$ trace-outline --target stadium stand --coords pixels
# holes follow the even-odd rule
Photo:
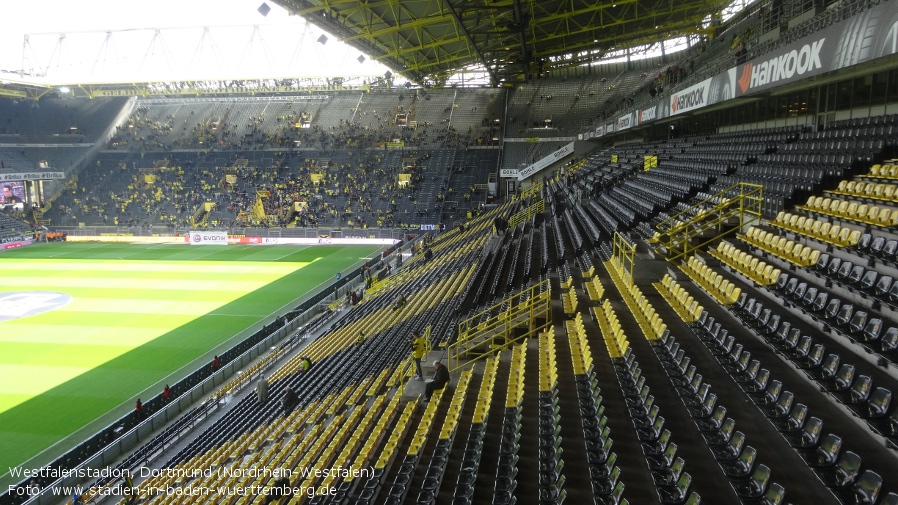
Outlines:
[[[52,226],[179,233],[194,227],[235,230],[253,226],[316,234],[320,230],[430,230],[396,272],[368,286],[363,301],[290,333],[278,350],[214,392],[208,403],[189,410],[112,466],[121,469],[179,469],[138,480],[139,503],[182,503],[159,489],[274,489],[284,476],[299,494],[271,497],[279,503],[664,504],[897,503],[898,411],[891,395],[898,390],[898,175],[895,94],[883,106],[819,110],[820,118],[781,114],[777,96],[758,98],[770,110],[712,125],[713,112],[677,123],[592,141],[527,189],[505,190],[495,172],[532,165],[579,135],[667,93],[688,88],[733,65],[732,43],[748,42],[754,58],[870,8],[874,2],[783,2],[750,9],[679,59],[588,75],[540,77],[506,89],[404,88],[291,97],[139,98],[98,155],[81,147],[19,150],[0,146],[6,170],[18,170],[46,158],[66,170],[93,156],[41,210],[41,220]],[[115,98],[90,105],[54,98],[40,110],[73,107],[65,116],[23,115],[24,103],[1,100],[0,117],[15,118],[15,132],[0,131],[0,138],[37,139],[66,134],[79,142],[95,143],[127,104]],[[423,402],[424,385],[415,380],[409,338],[413,330],[426,331],[429,363],[438,358],[452,370],[450,383]],[[7,215],[0,217],[0,241],[21,240],[37,229]],[[107,432],[64,462],[73,467],[116,438]],[[101,490],[119,482],[100,478],[87,501],[105,504]],[[260,403],[251,388],[264,375],[270,399]],[[740,192],[747,184],[764,189],[756,203]],[[480,341],[470,336],[499,322],[505,325]],[[253,496],[229,496],[220,502],[251,503]],[[304,473],[309,468],[348,470],[324,475]],[[285,474],[247,472],[259,468],[288,470]],[[760,39],[770,29],[780,33],[776,40]],[[394,306],[398,293],[409,302]]]

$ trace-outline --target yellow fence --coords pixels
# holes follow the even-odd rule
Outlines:
[[[763,196],[763,186],[749,183],[738,183],[708,198],[660,223],[656,227],[658,231],[656,252],[671,262],[688,255],[726,235],[741,229],[751,223],[759,222],[762,216]]]
[[[616,231],[613,238],[613,257],[616,258],[623,272],[628,273],[630,281],[632,282],[635,260],[636,246]]]
[[[543,181],[535,181],[527,188],[522,190],[519,196],[513,197],[513,200],[524,199],[531,197],[538,196],[543,187]]]
[[[529,221],[536,214],[544,212],[545,208],[545,204],[544,200],[540,200],[521,211],[516,213],[509,218],[508,223],[509,227],[513,229],[523,222]]]
[[[550,285],[548,279],[516,294],[460,323],[457,341],[447,348],[451,371],[459,369],[479,360],[493,355],[500,350],[508,349],[514,344],[529,337],[535,337],[541,331],[552,326],[552,316]]]

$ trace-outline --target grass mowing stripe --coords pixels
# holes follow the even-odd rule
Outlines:
[[[0,323],[0,382],[11,385],[0,389],[0,404],[16,403],[0,415],[0,469],[23,462],[93,420],[111,411],[99,428],[115,417],[131,410],[135,396],[191,362],[204,357],[222,343],[308,290],[332,280],[335,273],[346,269],[361,256],[374,254],[378,247],[321,246],[294,248],[287,246],[217,247],[108,245],[62,244],[41,244],[0,254],[0,269],[21,276],[30,269],[41,271],[41,258],[65,258],[81,265],[69,270],[80,276],[87,265],[113,277],[145,271],[143,260],[169,262],[183,274],[173,279],[183,281],[208,265],[222,278],[246,265],[249,277],[256,277],[261,286],[198,317],[150,311],[128,314],[102,308],[106,300],[131,298],[137,302],[173,300],[178,305],[188,300],[204,307],[217,300],[220,289],[141,290],[141,295],[127,293],[146,282],[144,274],[130,278],[130,284],[111,287],[88,287],[84,281],[64,290],[76,298],[68,305],[76,307],[82,297],[92,299],[82,311],[60,310]],[[3,378],[3,369],[7,357],[24,352],[39,367],[47,367],[40,350],[51,343],[64,349],[69,362],[55,368],[66,375],[77,375],[35,396],[24,399],[23,390],[32,390],[32,385],[25,386],[17,377]],[[274,280],[266,279],[268,267],[296,268],[288,263],[313,263]],[[50,284],[66,273],[58,271],[55,276],[32,277],[32,289],[50,289]],[[91,358],[111,352],[116,355],[99,364],[90,364]],[[151,335],[157,326],[175,325],[160,335]],[[48,377],[53,373],[30,373],[19,377]],[[71,277],[76,282],[97,277]],[[260,268],[252,265],[260,262],[272,262]],[[63,445],[72,446],[78,441],[68,441]],[[58,363],[57,355],[47,360]],[[5,282],[0,290],[9,290]]]

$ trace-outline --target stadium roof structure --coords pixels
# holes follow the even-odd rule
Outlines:
[[[719,13],[730,2],[723,0],[352,0],[274,0],[293,14],[299,15],[376,59],[392,70],[419,84],[441,85],[452,75],[464,70],[480,67],[488,73],[492,85],[519,80],[528,74],[599,60],[609,50],[636,46],[705,31],[709,19]]]

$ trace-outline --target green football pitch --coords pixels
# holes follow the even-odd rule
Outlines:
[[[0,476],[54,445],[54,452],[79,441],[62,440],[88,424],[94,432],[129,410],[140,393],[153,386],[147,397],[157,394],[161,383],[203,364],[215,349],[244,330],[252,328],[282,307],[292,308],[294,300],[331,282],[337,273],[377,254],[379,246],[214,246],[53,243],[0,252]],[[62,293],[66,303],[48,311],[50,303],[15,303],[26,292]]]

